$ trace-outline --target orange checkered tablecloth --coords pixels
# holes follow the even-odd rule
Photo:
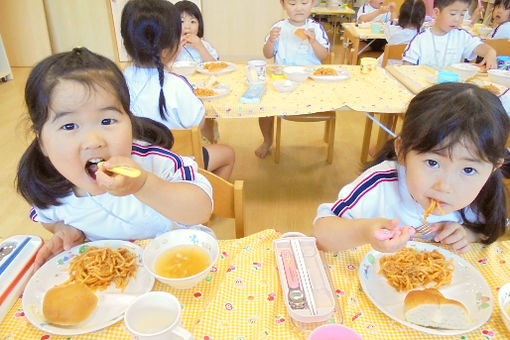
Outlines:
[[[207,279],[192,289],[174,290],[157,282],[153,289],[169,291],[179,299],[183,307],[182,325],[193,333],[195,339],[206,340],[214,340],[303,339],[305,334],[294,329],[289,319],[283,302],[272,244],[273,240],[280,237],[280,233],[274,230],[266,230],[241,239],[219,241],[221,255]],[[358,267],[364,255],[371,249],[367,245],[349,250],[325,255],[331,271],[335,293],[342,310],[345,325],[354,329],[366,339],[444,339],[444,337],[425,334],[397,323],[378,310],[362,291],[358,277]],[[510,335],[503,323],[501,310],[497,303],[497,294],[499,287],[510,280],[510,241],[501,241],[488,246],[474,244],[471,251],[461,256],[480,271],[491,287],[493,296],[494,310],[489,322],[478,329],[465,335],[445,337],[451,339],[467,340],[482,339],[510,339]],[[84,335],[68,337],[56,336],[39,331],[29,323],[24,316],[20,301],[17,301],[0,325],[0,339],[131,339],[122,321],[103,330]],[[141,241],[141,245],[146,245],[148,241]],[[332,319],[328,322],[337,322]]]
[[[245,65],[238,64],[235,71],[227,74],[217,76],[218,81],[230,87],[233,91],[226,96],[213,100],[203,100],[208,118],[251,118],[269,116],[275,116],[296,115],[335,110],[346,108],[362,112],[395,113],[405,112],[407,105],[412,98],[412,94],[396,81],[387,75],[382,68],[378,68],[369,74],[360,74],[360,65],[323,65],[330,67],[338,67],[349,72],[351,76],[347,80],[336,82],[318,82],[310,78],[306,80],[290,93],[280,93],[275,90],[272,84],[273,80],[268,76],[265,93],[260,104],[242,104],[239,100],[248,87],[245,78]],[[199,73],[195,73],[187,79],[193,84],[204,83],[209,76]]]

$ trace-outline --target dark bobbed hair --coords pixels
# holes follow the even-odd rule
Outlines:
[[[443,83],[429,88],[421,92],[415,97],[411,101],[406,112],[400,137],[402,144],[401,157],[405,157],[410,150],[420,153],[435,151],[446,151],[451,155],[452,150],[459,142],[468,147],[473,144],[475,150],[473,156],[497,166],[506,153],[505,144],[509,133],[510,121],[498,97],[492,93],[473,84],[455,83]],[[506,218],[506,205],[505,190],[500,169],[495,169],[490,176],[478,195],[469,206],[481,217],[479,221],[471,221],[467,220],[464,209],[460,210],[464,226],[473,231],[482,235],[482,241],[487,244],[493,242],[505,232]],[[388,159],[397,160],[394,147],[394,140],[390,140],[373,163],[376,164]]]
[[[73,184],[60,174],[41,150],[39,137],[43,127],[48,119],[49,106],[54,88],[62,81],[76,81],[93,91],[98,88],[113,92],[132,122],[133,138],[145,141],[171,149],[173,142],[173,138],[170,131],[164,126],[149,119],[134,117],[130,110],[130,98],[128,89],[122,73],[114,63],[107,58],[94,53],[85,48],[76,48],[69,52],[59,53],[46,58],[37,64],[28,77],[25,89],[25,99],[31,124],[31,129],[35,137],[20,159],[17,172],[16,183],[18,192],[32,205],[42,208],[60,204],[59,199],[66,196],[71,192]]]
[[[400,9],[398,23],[402,28],[411,27],[416,28],[419,33],[424,21],[426,13],[426,9],[425,4],[423,0],[407,0],[401,5]]]
[[[503,6],[505,10],[506,10],[510,9],[510,0],[495,0],[494,5],[493,11],[496,7],[500,6]]]
[[[161,119],[166,120],[166,114],[167,109],[163,91],[164,79],[164,67],[161,57],[162,50],[169,49],[170,55],[174,56],[178,52],[181,35],[181,21],[179,12],[171,2],[164,0],[129,0],[123,9],[121,17],[121,33],[126,50],[133,60],[136,65],[147,67],[154,67],[158,70],[160,86],[159,103],[159,110]]]
[[[186,0],[183,0],[176,3],[175,2],[175,6],[178,10],[180,14],[185,13],[196,18],[198,21],[198,31],[197,36],[201,38],[203,38],[204,32],[204,24],[202,15],[200,11],[200,10],[196,4],[190,1]]]
[[[439,8],[439,10],[443,10],[446,7],[456,2],[460,2],[465,3],[469,5],[471,1],[472,0],[434,0],[434,8]]]

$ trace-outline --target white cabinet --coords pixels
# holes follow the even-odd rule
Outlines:
[[[1,35],[0,36],[0,80],[4,82],[8,80],[9,79],[13,79],[12,73],[7,57],[3,43]]]

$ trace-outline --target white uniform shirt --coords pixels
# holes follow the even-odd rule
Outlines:
[[[79,197],[73,193],[61,199],[62,204],[44,209],[34,208],[31,212],[32,221],[46,223],[53,223],[61,221],[82,231],[89,240],[106,239],[116,239],[129,240],[153,238],[159,234],[166,232],[172,229],[175,222],[168,219],[147,205],[138,200],[134,195],[114,196],[108,193],[93,196]],[[159,177],[170,182],[186,182],[196,185],[206,192],[212,202],[212,187],[205,177],[198,173],[196,163],[190,158],[180,156],[162,147],[151,145],[145,142],[134,141],[131,156],[142,168],[153,173]]]
[[[183,46],[183,47],[176,59],[176,61],[188,61],[203,62],[199,52],[194,47],[190,46]],[[204,46],[214,59],[219,60],[218,52],[214,49],[210,43],[203,39],[201,39],[202,42]]]
[[[465,59],[471,60],[475,58],[474,49],[482,43],[481,39],[472,35],[462,28],[456,28],[441,36],[434,35],[430,29],[418,33],[409,43],[403,55],[403,60],[413,64],[426,65],[438,70],[450,65],[461,62]]]
[[[358,23],[359,21],[360,16],[374,12],[378,10],[379,9],[374,8],[369,2],[360,7],[357,13],[357,19]],[[389,21],[391,17],[391,13],[387,11],[387,13],[380,14],[370,21],[371,22],[381,21],[381,22],[385,23]]]
[[[409,43],[412,39],[417,33],[417,29],[406,28],[402,28],[399,24],[392,24],[391,22],[387,22],[384,26],[384,32],[388,45],[392,45],[405,44]],[[393,59],[389,59],[387,65],[398,64],[402,64],[402,60]],[[383,57],[383,55],[378,57],[378,64],[381,65]]]
[[[321,24],[311,19],[307,19],[304,25],[299,27],[295,26],[287,19],[283,19],[274,24],[271,28],[271,30],[275,27],[280,27],[281,29],[279,38],[276,41],[274,45],[273,55],[275,56],[275,64],[286,65],[320,65],[321,61],[316,56],[311,45],[307,40],[303,40],[294,34],[294,31],[298,28],[308,29],[313,28],[317,42],[328,50],[330,46],[327,34],[324,30]],[[269,38],[269,33],[264,40],[267,42]]]
[[[381,217],[389,219],[398,218],[399,225],[420,226],[423,222],[423,209],[420,204],[413,199],[408,190],[406,182],[406,169],[395,161],[385,161],[370,168],[361,174],[357,179],[340,190],[337,201],[333,203],[324,203],[320,205],[314,223],[317,219],[330,216],[337,216],[348,219],[371,218]],[[426,222],[433,223],[447,221],[462,223],[462,219],[459,210],[445,215],[429,215]],[[466,217],[471,221],[475,221],[475,215],[470,208],[465,208]]]
[[[489,36],[490,39],[510,39],[510,22],[506,22],[502,24],[501,24],[494,29]]]
[[[156,68],[145,68],[134,66],[130,66],[123,72],[129,89],[131,102],[130,108],[133,114],[140,117],[145,117],[159,122],[171,129],[186,129],[196,125],[200,125],[205,113],[204,105],[195,95],[191,86],[185,77],[164,70],[165,75],[163,88],[167,109],[165,121],[160,117],[159,107],[160,85],[158,72]]]

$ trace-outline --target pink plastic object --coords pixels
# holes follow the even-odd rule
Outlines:
[[[307,340],[340,340],[338,339],[347,340],[364,340],[361,336],[353,330],[345,326],[340,325],[336,324],[326,324],[315,329],[309,336]]]
[[[299,280],[297,270],[297,268],[294,257],[292,253],[289,249],[285,249],[281,251],[282,261],[288,286],[291,289],[299,289]]]
[[[412,236],[416,233],[416,231],[413,227],[409,226],[400,226],[393,230],[389,230],[384,228],[380,229],[377,229],[374,233],[374,235],[377,239],[382,241],[392,239],[396,234],[400,235],[403,231],[403,229],[407,229],[408,233]]]

